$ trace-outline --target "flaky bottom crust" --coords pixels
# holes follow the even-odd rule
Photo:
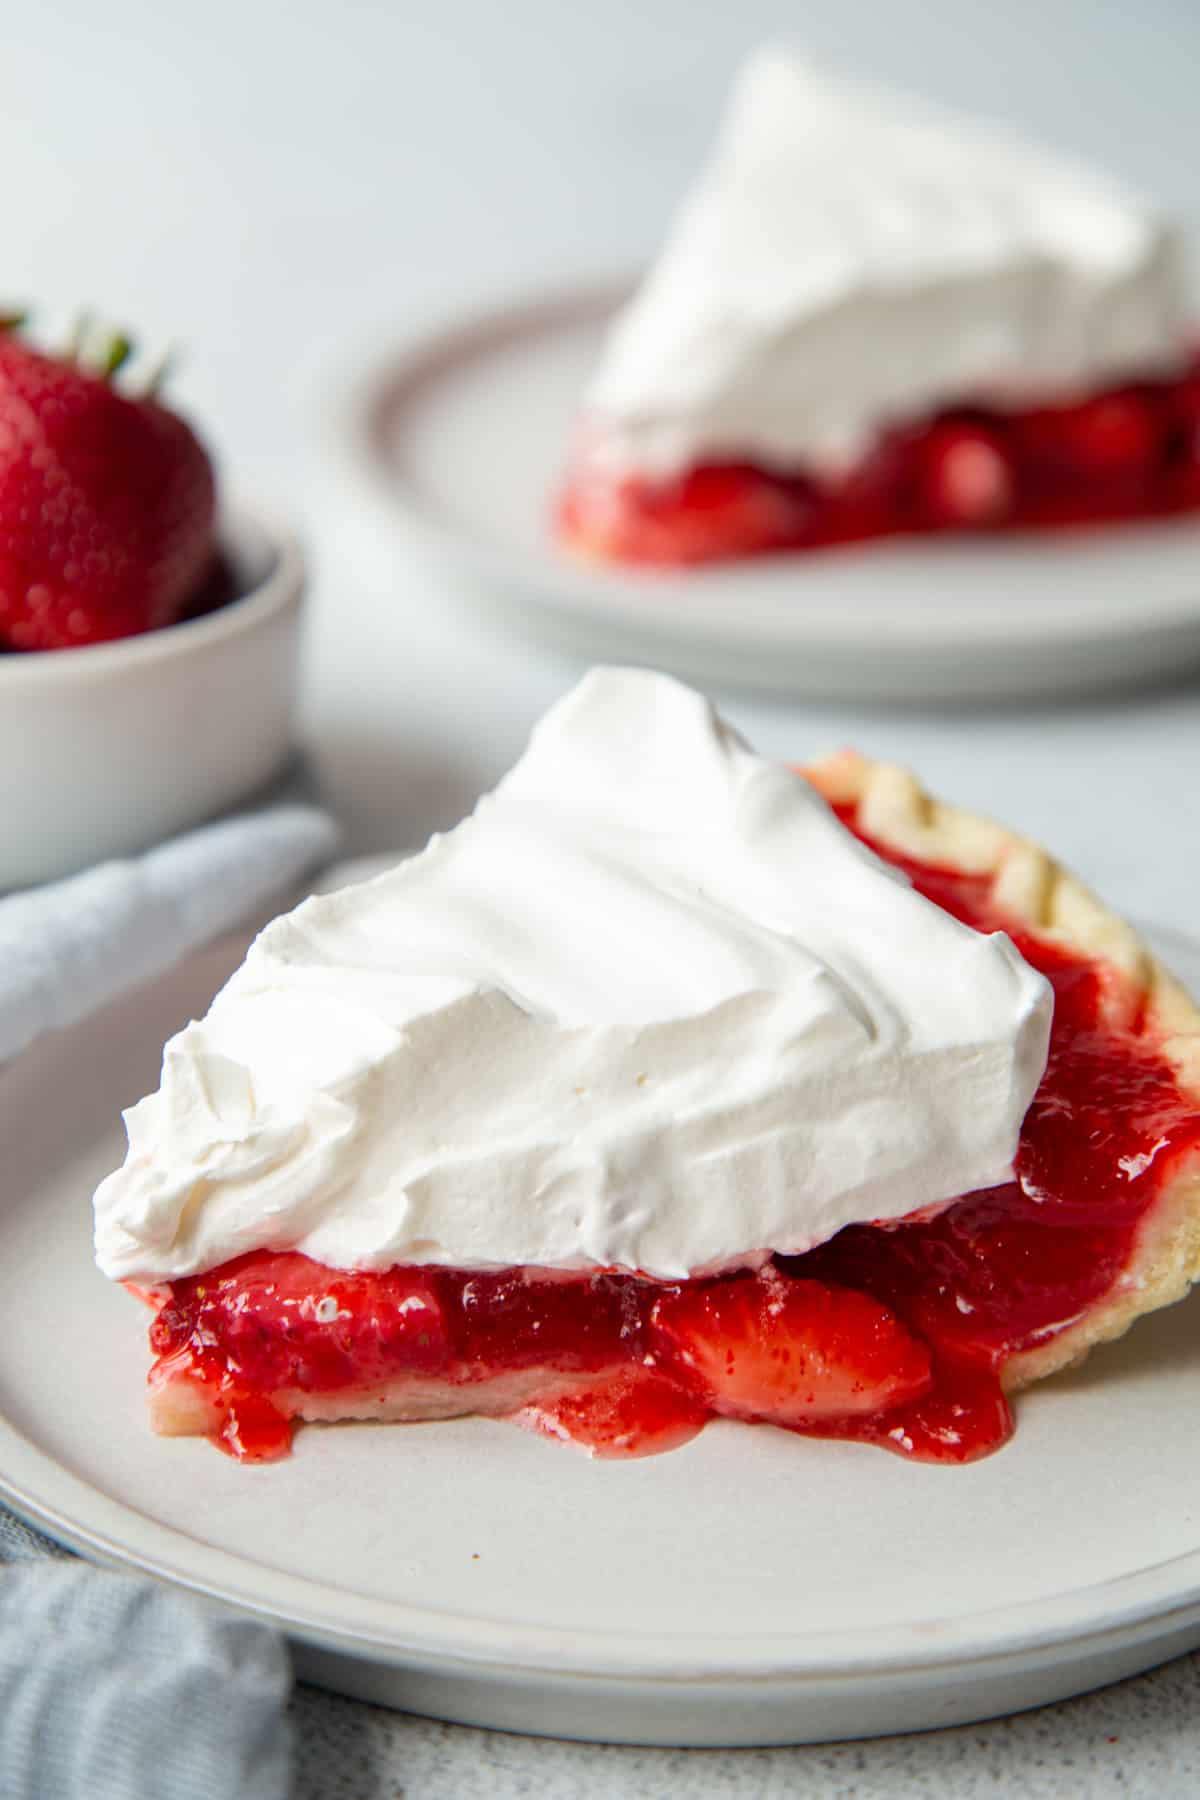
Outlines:
[[[434,1376],[404,1373],[376,1386],[312,1393],[297,1389],[278,1389],[266,1396],[283,1418],[312,1422],[372,1420],[384,1422],[421,1422],[475,1415],[507,1417],[534,1403],[544,1406],[578,1391],[582,1384],[595,1387],[622,1374],[625,1364],[617,1364],[582,1375],[550,1367],[522,1369],[480,1379],[454,1382]],[[150,1388],[150,1417],[153,1430],[164,1437],[219,1434],[229,1415],[219,1388],[197,1381],[183,1368],[161,1370]]]

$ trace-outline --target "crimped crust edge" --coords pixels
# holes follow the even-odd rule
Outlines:
[[[1185,988],[1155,956],[1138,932],[1039,845],[992,820],[934,798],[907,769],[844,750],[805,767],[802,772],[829,802],[853,808],[856,822],[871,839],[913,859],[989,878],[996,911],[1040,937],[1103,963],[1110,976],[1103,997],[1104,1014],[1115,1027],[1141,1021],[1139,1029],[1154,1037],[1175,1072],[1181,1090],[1200,1107],[1200,1011]],[[1191,1156],[1163,1189],[1140,1231],[1131,1263],[1110,1293],[1046,1342],[1013,1354],[1001,1370],[1003,1385],[1012,1392],[1082,1360],[1096,1345],[1120,1337],[1144,1314],[1180,1300],[1200,1275],[1200,1156]]]

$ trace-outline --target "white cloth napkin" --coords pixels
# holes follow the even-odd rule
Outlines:
[[[217,1611],[149,1579],[89,1569],[0,1506],[0,1793],[16,1800],[205,1800],[218,1794],[282,1800],[289,1786],[290,1742],[284,1713],[292,1677],[283,1637],[265,1625]],[[0,897],[0,1062],[15,1055],[46,1030],[71,1024],[292,891],[303,875],[333,856],[339,836],[331,817],[308,799],[299,768],[256,805],[176,838],[135,858],[110,862],[53,885]]]
[[[135,858],[105,863],[79,875],[42,887],[0,897],[0,1062],[15,1055],[46,1030],[75,1023],[122,992],[168,968],[192,950],[249,917],[334,853],[339,833],[329,814],[303,797],[302,778],[295,774],[256,807],[193,830]]]

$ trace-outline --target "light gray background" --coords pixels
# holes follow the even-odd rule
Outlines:
[[[350,821],[353,851],[410,843],[454,819],[516,754],[532,720],[575,675],[570,663],[465,627],[364,512],[331,447],[348,377],[404,333],[491,299],[631,267],[652,248],[666,212],[705,144],[736,58],[763,37],[787,36],[830,58],[1026,124],[1048,141],[1100,159],[1184,213],[1198,213],[1200,9],[1188,0],[775,0],[438,0],[434,3],[118,0],[30,5],[0,4],[0,156],[5,171],[2,300],[36,302],[52,326],[86,303],[187,355],[172,392],[204,425],[232,484],[298,519],[317,564],[303,714],[329,794]],[[303,1791],[314,1795],[835,1794],[1186,1794],[1200,1775],[1188,1713],[1197,1671],[1190,1661],[1113,1693],[1015,1723],[894,1744],[819,1751],[691,1755],[572,1749],[390,1719],[341,1702],[302,1697]],[[1120,699],[967,713],[856,712],[723,697],[737,722],[765,749],[797,758],[841,741],[915,762],[933,785],[1049,839],[1119,906],[1184,930],[1195,923],[1197,686]]]
[[[203,422],[233,484],[297,517],[319,561],[305,711],[331,794],[351,820],[354,850],[414,841],[457,815],[516,756],[531,721],[574,675],[570,665],[464,628],[388,541],[371,532],[327,451],[348,377],[402,334],[493,298],[631,266],[653,246],[666,211],[704,146],[736,58],[764,37],[788,36],[819,53],[1025,123],[1050,141],[1099,158],[1183,212],[1198,212],[1200,8],[1178,0],[852,0],[709,0],[432,0],[424,5],[213,0],[202,7],[124,0],[30,8],[3,0],[0,149],[6,171],[4,289],[60,320],[82,301],[139,326],[150,345],[177,339],[187,356],[173,391]],[[932,784],[1050,839],[1120,906],[1179,928],[1191,924],[1196,815],[1188,775],[1200,706],[1195,688],[1109,703],[937,717],[730,701],[735,719],[764,749],[796,757],[845,741],[915,762]]]

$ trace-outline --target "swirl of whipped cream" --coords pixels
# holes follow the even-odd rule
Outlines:
[[[803,1252],[853,1221],[896,1218],[1009,1178],[1020,1123],[1046,1062],[1051,992],[1003,935],[983,936],[954,921],[859,844],[799,775],[753,754],[701,696],[660,674],[604,668],[593,672],[538,725],[524,758],[464,823],[376,880],[307,902],[267,927],[206,1015],[166,1044],[161,1088],[128,1112],[129,1156],[95,1194],[97,1260],[107,1275],[149,1283],[202,1271],[252,1248],[295,1249],[334,1267],[381,1268],[401,1261],[463,1266],[621,1267],[668,1279],[761,1260],[769,1251]]]
[[[751,58],[736,84],[713,156],[683,205],[654,267],[617,322],[586,396],[583,452],[600,466],[664,477],[705,456],[735,456],[832,478],[863,455],[882,428],[955,404],[1061,400],[1141,372],[1171,374],[1189,349],[1191,309],[1180,231],[1119,184],[994,126],[825,72],[785,49],[765,49]]]

